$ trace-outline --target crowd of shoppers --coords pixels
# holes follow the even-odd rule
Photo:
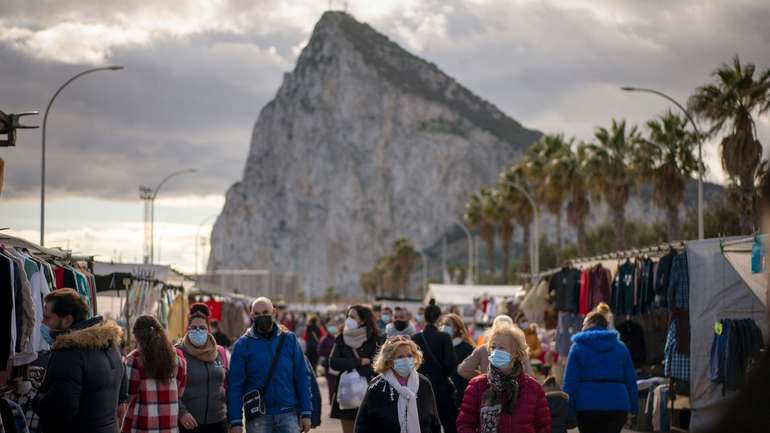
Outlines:
[[[139,316],[132,321],[133,350],[123,359],[119,349],[124,334],[117,323],[97,317],[88,320],[88,307],[77,292],[63,288],[46,296],[42,336],[52,344],[50,353],[40,355],[49,365],[34,407],[43,433],[66,431],[188,433],[305,433],[320,424],[321,398],[316,376],[327,379],[332,418],[340,420],[342,432],[459,433],[565,432],[576,424],[582,432],[620,432],[628,414],[637,406],[635,374],[627,348],[619,341],[617,332],[609,328],[607,308],[587,315],[583,331],[575,335],[562,390],[551,377],[542,386],[532,375],[530,346],[521,328],[531,329],[523,318],[514,323],[508,315],[498,316],[483,337],[483,343],[476,348],[464,320],[457,313],[444,314],[433,301],[413,315],[404,307],[374,309],[364,305],[352,305],[343,315],[326,317],[298,315],[275,307],[269,298],[257,298],[250,307],[251,326],[234,343],[221,333],[206,304],[192,304],[185,336],[174,346],[160,322],[152,316]],[[350,374],[362,383],[361,388],[354,391],[344,378]],[[342,394],[360,393],[360,399],[342,404]]]

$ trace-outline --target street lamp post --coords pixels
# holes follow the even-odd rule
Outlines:
[[[73,81],[87,74],[100,71],[115,71],[124,69],[124,66],[109,66],[89,69],[75,75],[62,84],[56,91],[48,103],[44,115],[42,130],[41,151],[41,190],[40,213],[40,245],[44,246],[45,224],[45,198],[46,176],[46,134],[47,120],[50,109],[55,99],[63,89]]]
[[[540,215],[538,207],[531,195],[520,185],[501,176],[501,181],[517,190],[526,197],[533,209],[533,227],[532,227],[534,242],[530,244],[531,270],[533,285],[537,284],[537,275],[539,272],[539,225]]]
[[[149,253],[149,264],[154,264],[154,202],[162,186],[172,178],[183,174],[194,173],[198,171],[194,169],[189,169],[185,170],[181,170],[171,173],[162,180],[152,192],[152,194],[149,194],[150,189],[148,187],[140,186],[140,197],[145,200],[149,200],[149,236],[150,244],[148,249]],[[147,218],[144,224],[148,223]],[[147,213],[145,213],[145,217],[147,217]]]
[[[455,221],[455,224],[462,228],[466,235],[468,243],[468,263],[466,281],[474,281],[473,278],[473,240],[470,232],[466,226],[460,221]]]
[[[196,233],[195,244],[195,273],[197,277],[199,274],[199,260],[198,251],[200,231],[204,225],[212,219],[218,216],[218,214],[214,214],[207,217],[200,223]],[[202,245],[202,241],[200,244]],[[205,255],[205,249],[204,252]]]
[[[664,93],[653,89],[632,87],[630,86],[622,86],[621,90],[629,92],[643,92],[655,94],[666,99],[678,107],[685,115],[694,128],[698,144],[698,161],[699,165],[698,174],[698,199],[697,203],[698,213],[698,239],[704,239],[704,210],[703,183],[704,169],[702,151],[702,136],[697,126],[688,110],[677,101]]]

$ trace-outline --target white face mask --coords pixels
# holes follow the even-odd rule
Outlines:
[[[452,341],[453,342],[453,346],[458,346],[463,341],[461,337],[454,337]]]
[[[359,326],[357,321],[352,318],[348,317],[345,321],[345,328],[349,330],[354,330],[358,328]]]

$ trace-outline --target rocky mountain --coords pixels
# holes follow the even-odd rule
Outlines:
[[[297,272],[303,289],[316,296],[327,287],[334,286],[341,294],[358,292],[358,275],[372,266],[376,259],[386,253],[395,239],[408,236],[419,249],[435,243],[461,217],[468,195],[483,185],[494,183],[501,169],[507,166],[542,134],[527,129],[441,71],[437,66],[413,55],[367,25],[342,12],[326,12],[318,22],[293,71],[285,75],[274,99],[263,108],[253,130],[251,145],[242,180],[228,189],[225,206],[213,229],[209,270],[236,269],[269,269],[275,272]]]

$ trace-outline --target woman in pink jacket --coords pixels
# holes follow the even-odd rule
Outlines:
[[[459,433],[551,433],[551,417],[543,388],[535,379],[522,371],[522,361],[528,358],[526,341],[522,331],[512,326],[493,327],[486,339],[489,351],[490,369],[488,373],[480,375],[470,381],[464,395],[460,414],[457,419],[457,429]]]

